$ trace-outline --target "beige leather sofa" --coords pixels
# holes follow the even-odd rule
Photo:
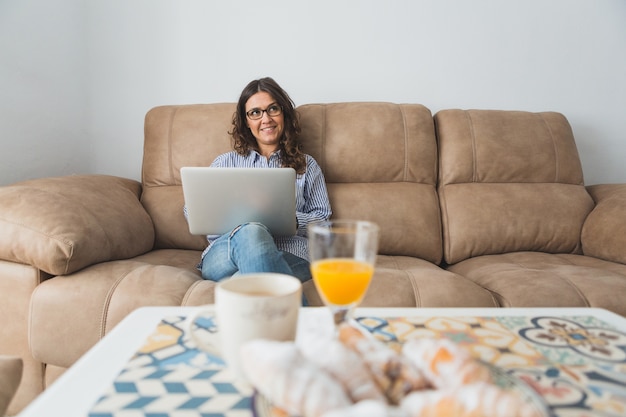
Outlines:
[[[626,314],[626,185],[584,186],[581,166],[571,128],[561,113],[443,110],[434,115],[421,104],[339,103],[300,105],[305,151],[315,157],[325,173],[335,218],[371,219],[381,225],[380,253],[375,276],[363,306],[444,307],[595,306]],[[132,310],[145,305],[198,305],[213,302],[214,283],[201,280],[195,267],[205,243],[204,237],[190,235],[182,211],[183,201],[179,171],[182,166],[208,165],[217,155],[230,149],[229,129],[234,103],[156,107],[146,115],[142,182],[109,176],[87,175],[32,180],[0,188],[0,313],[6,318],[0,343],[0,354],[20,355],[24,360],[23,381],[9,412],[20,410]],[[304,289],[312,305],[322,304],[311,282]]]

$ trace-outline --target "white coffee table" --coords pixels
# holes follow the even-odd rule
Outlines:
[[[546,356],[558,349],[575,350],[574,360],[583,360],[587,353],[577,347],[563,346],[563,341],[545,340],[545,334],[549,333],[546,326],[559,326],[571,322],[576,331],[576,320],[581,317],[602,324],[613,339],[623,337],[616,342],[618,346],[610,363],[614,372],[622,373],[622,392],[617,392],[617,396],[626,395],[623,382],[626,371],[626,358],[619,357],[620,351],[626,356],[626,319],[603,309],[585,308],[551,308],[531,309],[527,308],[449,309],[365,309],[357,309],[356,317],[382,318],[379,320],[364,320],[362,324],[373,327],[381,326],[380,335],[387,334],[384,325],[394,325],[396,329],[426,336],[439,332],[446,332],[462,339],[465,334],[462,327],[469,329],[466,333],[478,328],[488,337],[506,337],[498,327],[499,323],[489,320],[496,317],[500,322],[514,326],[527,326],[519,333],[530,340],[538,340]],[[22,412],[19,417],[39,417],[44,416],[85,417],[134,355],[164,318],[174,316],[188,316],[197,311],[199,307],[144,307],[136,310],[130,314],[97,344],[81,358]],[[325,320],[330,324],[330,316],[326,308],[302,308],[300,330],[314,323]],[[571,343],[580,343],[586,335],[585,331],[596,332],[594,323],[587,331],[582,325],[579,332],[571,332]],[[504,362],[514,360],[509,347],[505,346],[494,350]],[[547,317],[558,318],[550,323],[539,321],[525,323],[529,318]],[[402,318],[402,321],[393,322],[393,318]],[[547,372],[544,365],[539,372]],[[388,324],[385,318],[391,318]],[[558,317],[564,320],[561,324]]]

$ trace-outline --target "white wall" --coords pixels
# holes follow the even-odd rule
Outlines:
[[[626,182],[626,116],[626,1],[622,0],[315,0],[218,1],[206,0],[65,0],[63,14],[47,3],[30,0],[0,0],[0,45],[21,62],[17,69],[1,54],[0,76],[9,71],[11,80],[0,79],[0,86],[9,92],[0,96],[0,183],[34,176],[73,173],[103,173],[140,178],[144,115],[151,107],[164,104],[235,101],[247,81],[270,74],[289,92],[297,104],[342,101],[385,101],[422,103],[435,112],[444,108],[490,108],[538,111],[551,110],[563,112],[572,124],[582,159],[586,183]],[[33,118],[44,119],[53,126],[32,123]],[[50,45],[44,52],[39,44],[51,40]],[[60,101],[59,90],[71,90]],[[43,90],[43,102],[33,92]],[[42,85],[32,87],[33,78]],[[14,155],[26,149],[31,153]]]
[[[89,86],[86,82],[87,78],[86,64],[87,60],[84,20],[85,11],[80,0],[56,0],[52,2],[31,0],[0,0],[0,185],[14,182],[19,180],[44,176],[89,171],[91,155],[89,147],[88,125],[86,121]]]

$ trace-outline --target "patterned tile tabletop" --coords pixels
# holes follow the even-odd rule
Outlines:
[[[525,382],[544,398],[552,414],[559,417],[609,417],[626,416],[626,334],[597,318],[590,316],[565,317],[551,316],[522,317],[504,316],[498,317],[363,317],[357,320],[376,337],[398,348],[404,340],[414,337],[446,337],[470,350],[475,357],[501,368]],[[198,350],[187,334],[185,316],[165,318],[90,411],[89,417],[251,417],[252,389],[244,383],[237,382],[219,357]],[[218,331],[213,318],[207,315],[194,323],[196,331],[210,335]]]

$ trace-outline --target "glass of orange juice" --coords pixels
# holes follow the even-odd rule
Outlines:
[[[367,292],[373,274],[378,248],[379,228],[375,223],[359,220],[330,220],[310,223],[308,227],[308,234],[309,250],[312,276],[317,289],[325,304],[331,309],[336,325],[348,318],[355,306],[359,304]]]

